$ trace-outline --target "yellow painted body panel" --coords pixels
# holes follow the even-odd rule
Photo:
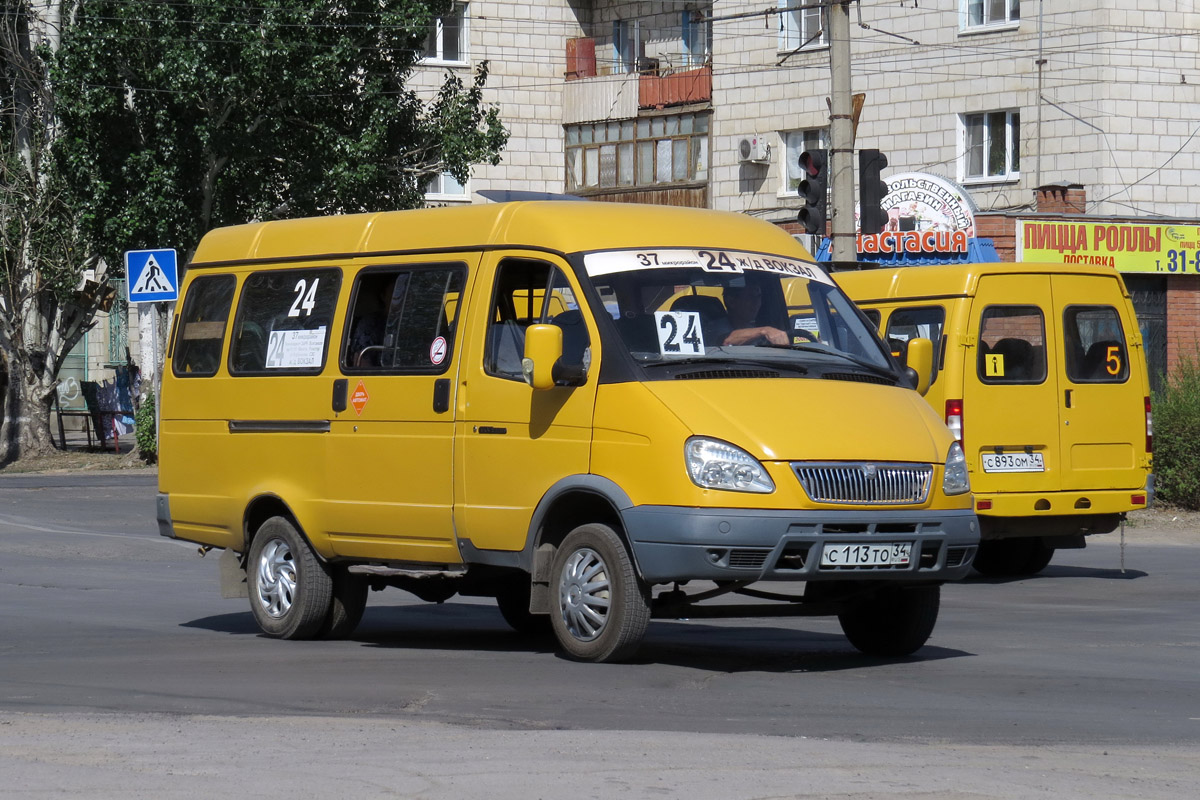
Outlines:
[[[881,312],[881,334],[896,310],[938,306],[946,311],[942,365],[925,399],[941,415],[948,399],[964,401],[964,443],[975,499],[993,504],[980,510],[979,515],[1006,517],[1119,513],[1142,507],[1131,502],[1131,495],[1144,494],[1152,461],[1145,448],[1144,398],[1150,394],[1140,333],[1128,293],[1118,274],[1107,268],[1050,264],[985,263],[840,272],[833,277],[860,307]],[[1045,319],[1046,379],[1039,383],[1004,385],[984,383],[977,368],[981,314],[991,305],[1037,305]],[[1119,383],[1075,382],[1068,377],[1063,337],[1064,312],[1068,307],[1091,305],[1116,308],[1129,354],[1129,379]],[[1045,472],[984,472],[981,456],[998,450],[1039,452],[1044,457]],[[1047,501],[1053,510],[1033,509],[1038,498]],[[1087,508],[1075,506],[1080,499],[1089,501]]]
[[[160,491],[168,497],[175,535],[218,547],[244,550],[246,510],[260,498],[277,498],[292,514],[318,554],[329,559],[454,565],[462,562],[465,544],[488,551],[518,551],[526,546],[535,509],[557,482],[577,476],[608,479],[638,505],[764,509],[822,508],[807,500],[789,464],[798,460],[927,462],[935,465],[934,487],[924,509],[970,509],[971,494],[947,497],[941,493],[941,467],[951,440],[938,415],[908,389],[839,380],[753,379],[601,383],[602,336],[587,304],[581,303],[591,348],[589,374],[583,385],[536,391],[522,381],[489,375],[483,367],[495,271],[506,257],[537,260],[562,268],[576,299],[588,295],[565,256],[595,250],[711,246],[809,259],[807,252],[779,228],[741,215],[674,208],[592,203],[512,203],[260,223],[213,231],[204,238],[183,284],[184,299],[197,277],[234,274],[239,290],[250,273],[308,266],[340,268],[342,276],[322,369],[312,375],[229,375],[229,331],[215,376],[175,376],[168,358],[162,391]],[[458,322],[444,372],[435,374],[359,374],[339,363],[351,295],[360,270],[384,265],[465,264],[467,281],[438,307]],[[698,434],[727,440],[759,457],[778,489],[768,495],[701,489],[688,478],[682,450],[688,437]],[[340,381],[354,401],[339,413],[332,405]],[[435,403],[442,381],[449,381],[448,407],[437,411]],[[553,298],[556,312],[568,308],[566,296]]]

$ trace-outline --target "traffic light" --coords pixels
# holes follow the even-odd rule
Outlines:
[[[888,184],[881,179],[881,172],[888,164],[887,158],[881,151],[873,149],[861,149],[859,154],[860,198],[860,234],[876,234],[882,232],[887,222],[887,213],[881,206],[889,190]]]
[[[828,176],[827,169],[827,150],[808,150],[801,153],[799,161],[802,172],[802,178],[798,186],[799,196],[804,199],[805,204],[798,214],[798,221],[803,224],[806,233],[824,236],[826,225],[826,211]]]

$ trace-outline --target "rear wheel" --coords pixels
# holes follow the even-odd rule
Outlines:
[[[247,576],[252,614],[261,630],[269,636],[286,639],[310,639],[317,635],[328,617],[331,605],[332,581],[326,566],[319,560],[307,542],[290,522],[282,517],[271,517],[259,527],[250,549]]]
[[[847,606],[839,612],[838,618],[844,633],[852,644],[864,654],[883,657],[897,657],[910,655],[924,645],[934,629],[940,605],[940,585],[909,587],[882,587],[866,599]]]
[[[581,661],[606,662],[628,658],[635,652],[646,632],[650,617],[649,592],[637,575],[624,543],[611,527],[601,524],[587,524],[573,530],[557,550],[552,568],[552,589],[556,602],[551,618],[554,632],[560,644],[569,656]]]
[[[530,613],[530,601],[531,587],[529,575],[523,575],[510,581],[498,593],[496,599],[501,614],[508,625],[518,633],[531,636],[539,636],[549,634],[552,630],[550,615]]]
[[[1053,557],[1054,549],[1046,546],[1040,538],[1017,538],[1013,539],[990,540],[981,543],[973,563],[974,568],[983,575],[990,577],[1019,577],[1037,574],[1049,564]]]

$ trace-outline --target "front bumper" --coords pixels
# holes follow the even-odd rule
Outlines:
[[[659,506],[639,506],[623,510],[622,517],[641,576],[651,584],[690,580],[741,581],[890,580],[940,581],[962,579],[968,572],[981,535],[974,511],[884,510],[834,511],[711,509]],[[820,558],[825,543],[874,544],[912,541],[912,557],[908,565],[880,567],[821,567]]]

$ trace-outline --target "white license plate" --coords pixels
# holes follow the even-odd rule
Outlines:
[[[982,454],[983,469],[985,473],[1014,472],[1045,472],[1043,453],[1034,453],[1014,452],[1012,453],[986,453]]]
[[[823,549],[820,563],[822,567],[863,567],[908,565],[911,560],[912,542],[899,542],[895,543],[865,544],[826,544]]]

